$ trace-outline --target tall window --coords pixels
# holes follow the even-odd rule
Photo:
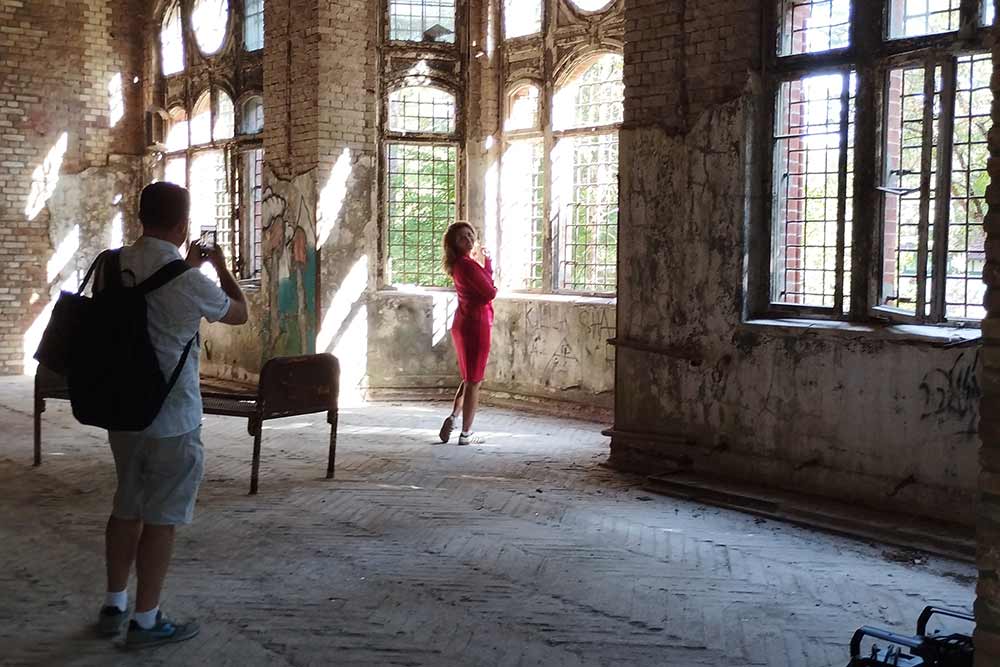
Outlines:
[[[532,84],[517,85],[508,93],[504,123],[505,138],[501,169],[501,281],[506,288],[592,294],[613,294],[617,286],[618,188],[618,129],[623,111],[622,56],[608,52],[586,58],[575,67],[555,91],[551,105],[551,139],[547,145],[541,115],[540,87]]]
[[[254,51],[262,49],[264,44],[264,0],[244,0],[244,45],[247,51]]]
[[[385,136],[386,211],[387,231],[386,249],[388,282],[395,284],[408,284],[426,286],[447,286],[451,282],[440,267],[441,250],[444,233],[457,216],[457,196],[458,150],[455,96],[447,91],[430,86],[414,85],[396,89],[390,93]]]
[[[389,39],[416,42],[454,42],[456,22],[456,0],[389,0]]]
[[[175,2],[165,12],[162,20],[159,38],[160,44],[161,68],[162,74],[166,76],[183,71],[184,67],[184,48],[181,9],[179,2]]]
[[[169,5],[160,20],[161,29],[159,37],[164,72],[153,92],[163,126],[157,122],[149,129],[155,143],[149,149],[161,170],[155,177],[188,187],[192,195],[191,230],[193,239],[205,231],[213,231],[236,278],[257,279],[261,270],[261,207],[264,160],[261,137],[264,120],[264,100],[258,91],[239,88],[244,82],[259,81],[263,62],[259,51],[244,54],[239,63],[240,72],[234,69],[226,75],[225,60],[219,55],[225,46],[240,37],[231,33],[241,24],[230,17],[231,0],[182,0]],[[263,0],[243,0],[243,28],[247,51],[251,51],[253,35],[262,30]],[[201,56],[184,61],[183,25],[191,29]],[[206,89],[205,81],[215,82]]]
[[[852,4],[847,0],[778,0],[778,34],[775,62],[770,224],[770,310],[777,313],[843,319],[889,318],[904,321],[964,324],[982,319],[986,175],[986,137],[991,125],[990,56],[983,52],[988,32],[980,27],[989,16],[979,0],[894,0]],[[860,25],[882,25],[883,8],[886,21],[876,54],[881,77],[858,77],[853,36]],[[860,128],[882,145],[869,140],[856,159],[880,164],[878,172],[864,171],[866,181],[855,183],[855,162]],[[838,49],[812,72],[807,61],[786,60],[787,56]],[[855,101],[864,96],[869,104],[880,104],[878,112],[859,119]],[[894,41],[910,37],[912,49],[903,59],[894,54]],[[860,242],[877,247],[877,253],[860,255],[851,251]],[[870,206],[872,192],[878,192],[879,206]],[[970,22],[965,37],[958,37],[964,21]],[[855,206],[855,197],[865,197],[865,206]],[[940,35],[950,33],[955,37],[942,41]]]

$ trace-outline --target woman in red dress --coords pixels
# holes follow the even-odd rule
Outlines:
[[[491,332],[494,316],[492,302],[498,293],[492,278],[493,269],[489,253],[478,244],[475,230],[469,223],[459,222],[450,226],[444,237],[444,269],[453,278],[458,298],[458,306],[451,331],[462,381],[454,400],[452,413],[445,419],[439,434],[442,442],[448,442],[458,415],[462,413],[462,429],[458,445],[483,442],[482,438],[471,435],[478,402],[480,386],[483,381],[491,344]]]

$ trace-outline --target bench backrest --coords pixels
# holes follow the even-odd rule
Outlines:
[[[313,413],[325,411],[332,415],[336,413],[339,390],[340,369],[338,360],[332,354],[314,354],[290,357],[276,357],[267,361],[261,371],[258,392],[258,408],[263,419]]]

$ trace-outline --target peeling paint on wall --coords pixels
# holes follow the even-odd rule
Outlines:
[[[311,353],[315,351],[317,324],[316,291],[317,262],[316,253],[316,201],[314,172],[310,171],[288,180],[279,179],[268,168],[262,205],[264,232],[263,250],[264,264],[264,282],[269,301],[265,321],[264,331],[268,357]]]

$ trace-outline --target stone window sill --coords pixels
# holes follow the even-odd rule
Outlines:
[[[769,318],[745,321],[741,326],[744,330],[781,335],[791,335],[800,336],[804,334],[826,335],[869,340],[881,340],[914,343],[926,343],[943,347],[948,347],[972,344],[981,338],[981,331],[977,328],[946,327],[925,325],[864,323],[790,318]]]

